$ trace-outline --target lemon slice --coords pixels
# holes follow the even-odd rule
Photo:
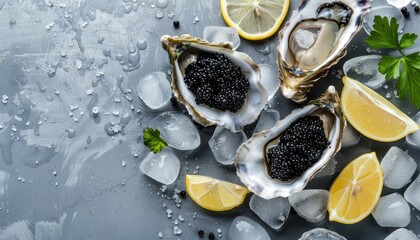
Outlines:
[[[241,37],[253,41],[265,39],[276,33],[287,14],[289,6],[289,0],[220,0],[220,6],[223,18],[227,25],[236,29]]]
[[[197,175],[186,175],[186,188],[187,192],[193,201],[203,208],[214,211],[222,211],[229,210],[237,206],[241,205],[245,197],[249,191],[245,187],[232,183],[212,178],[207,176]]]
[[[365,136],[374,140],[385,142],[389,142],[398,140],[413,132],[419,130],[417,123],[380,95],[363,84],[358,81],[345,76],[342,79],[344,86],[341,95],[341,101],[344,114],[346,118],[356,130]]]
[[[374,151],[363,155],[354,160],[346,166],[334,181],[330,189],[330,194],[327,208],[329,213],[329,220],[347,224],[351,224],[356,223],[362,220],[372,212],[380,197],[383,185],[383,172]]]

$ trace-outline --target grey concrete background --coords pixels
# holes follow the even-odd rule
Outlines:
[[[176,35],[186,33],[201,37],[205,26],[214,25],[225,26],[219,10],[219,0],[170,0],[168,7],[157,9],[155,0],[102,0],[94,1],[46,0],[0,0],[0,94],[8,97],[7,104],[0,103],[0,141],[1,151],[0,168],[2,176],[0,183],[0,239],[158,239],[158,232],[162,232],[165,239],[198,239],[197,231],[202,228],[207,232],[222,229],[222,239],[227,239],[227,231],[232,220],[239,215],[250,217],[262,225],[273,239],[297,239],[304,232],[316,227],[323,227],[336,231],[349,239],[382,239],[396,229],[379,227],[371,216],[356,225],[346,225],[324,221],[318,224],[310,224],[296,215],[291,215],[280,232],[273,231],[253,214],[248,206],[249,196],[241,207],[228,212],[216,213],[203,210],[187,197],[178,208],[173,200],[161,196],[160,184],[139,173],[139,164],[146,153],[139,136],[146,123],[159,112],[150,112],[142,107],[135,93],[136,82],[149,72],[160,71],[167,73],[170,68],[166,53],[160,48],[159,37],[165,34]],[[165,191],[169,198],[176,189],[184,190],[184,177],[199,165],[199,173],[238,183],[234,168],[218,166],[207,144],[214,128],[200,130],[202,146],[191,152],[176,151],[182,162],[181,172],[175,183]],[[360,154],[375,150],[381,159],[391,145],[396,145],[408,150],[420,165],[420,150],[408,146],[403,140],[393,143],[379,143],[363,138],[358,146],[340,151],[337,157],[339,170]],[[361,30],[349,47],[348,55],[330,70],[330,75],[318,81],[308,99],[317,98],[331,83],[341,90],[342,84],[336,73],[347,59],[368,53],[362,39],[367,35]],[[242,40],[238,50],[248,53],[258,63],[265,63],[275,66],[277,36],[256,43]],[[277,109],[283,118],[294,109],[301,106],[283,98],[278,91],[270,106]],[[121,133],[110,137],[104,130],[105,123],[129,121]],[[311,182],[307,188],[328,188],[335,177],[324,177]],[[407,228],[420,235],[419,211],[413,209],[411,223]],[[419,18],[410,5],[411,18],[406,23],[408,31],[416,31]],[[129,46],[143,40],[147,40],[147,48],[130,55]],[[412,117],[417,112],[394,97],[390,99]],[[180,214],[186,220],[177,224],[182,231],[181,235],[173,235],[174,222]],[[95,104],[101,108],[100,119],[93,119],[90,113]],[[181,21],[181,27],[177,30],[171,26],[174,19]],[[161,20],[155,17],[156,11],[163,11],[164,16]],[[289,13],[298,6],[298,1],[293,0]],[[172,218],[168,219],[166,209],[173,210]],[[392,91],[392,83],[389,90],[381,89],[380,94]],[[383,194],[390,194],[392,190],[384,188]],[[173,110],[182,111],[181,107],[168,107]],[[374,5],[381,5],[383,1],[375,0]],[[252,132],[252,126],[246,131],[249,136]],[[200,21],[193,23],[196,16]],[[173,13],[175,19],[168,18]],[[128,164],[123,168],[122,161]]]

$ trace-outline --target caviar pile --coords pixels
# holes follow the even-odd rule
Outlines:
[[[186,73],[184,80],[190,90],[195,94],[196,98],[195,100],[197,104],[204,104],[210,107],[225,111],[227,110],[233,112],[238,111],[244,103],[249,87],[249,81],[241,72],[240,68],[232,63],[225,55],[212,52],[203,52],[197,56],[197,60],[186,67]]]
[[[268,149],[267,154],[269,162],[269,175],[273,178],[279,179],[283,181],[287,181],[300,176],[303,172],[315,164],[321,157],[324,150],[328,147],[329,142],[324,133],[323,123],[319,117],[313,116],[305,116],[307,117],[300,118],[289,127],[280,138],[279,145]]]

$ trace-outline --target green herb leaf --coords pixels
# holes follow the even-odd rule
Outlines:
[[[382,56],[381,60],[378,65],[378,71],[385,75],[386,80],[397,79],[396,90],[401,99],[405,99],[409,95],[411,103],[420,109],[420,53],[416,52],[409,55],[405,55],[402,50],[413,46],[418,37],[419,36],[413,33],[405,33],[399,41],[398,36],[398,25],[396,20],[393,16],[389,22],[387,17],[375,16],[373,30],[370,35],[364,41],[373,49],[378,49],[383,48],[396,50],[401,53],[401,57]]]
[[[402,60],[401,58],[397,58],[386,56],[382,56],[381,60],[378,65],[378,69],[380,73],[385,75],[385,79],[387,80],[396,79],[400,76],[400,64]]]
[[[414,105],[420,110],[420,53],[417,52],[403,57],[401,63],[402,63],[401,74],[400,78],[396,85],[398,93],[403,100],[408,94],[410,97],[410,102]]]
[[[418,35],[417,35],[413,33],[405,33],[402,37],[400,41],[400,47],[401,49],[408,48],[414,45],[416,38],[417,40]]]
[[[160,152],[168,145],[166,141],[160,137],[160,131],[156,129],[150,128],[145,128],[143,132],[144,135],[143,136],[144,144],[155,154]]]
[[[376,15],[374,19],[373,31],[371,31],[370,36],[365,39],[365,42],[373,49],[378,49],[382,48],[387,49],[399,49],[398,34],[398,29],[399,25],[394,17],[389,22],[387,17],[383,17]]]

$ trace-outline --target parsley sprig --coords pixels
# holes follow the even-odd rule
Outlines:
[[[168,145],[166,141],[160,137],[160,131],[156,129],[150,128],[145,128],[143,131],[143,136],[144,144],[155,154],[159,153],[160,152]]]
[[[378,71],[385,75],[386,80],[396,79],[397,81],[396,87],[398,95],[403,99],[409,95],[411,103],[420,109],[420,53],[416,52],[408,55],[404,54],[403,50],[412,46],[413,46],[418,37],[419,36],[413,33],[404,33],[400,40],[398,36],[398,29],[399,25],[395,17],[392,17],[390,22],[387,17],[382,17],[377,15],[374,18],[373,30],[365,40],[366,43],[373,49],[391,49],[396,50],[403,56],[399,57],[382,56],[381,60],[378,65]]]

